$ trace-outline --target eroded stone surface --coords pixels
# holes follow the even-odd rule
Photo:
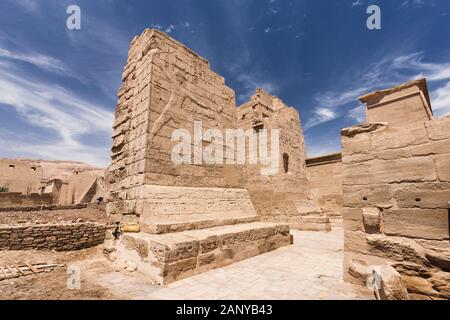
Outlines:
[[[356,264],[363,265],[390,264],[396,268],[409,292],[416,295],[437,298],[448,298],[447,287],[444,283],[449,274],[448,263],[450,246],[449,241],[449,211],[448,200],[450,196],[448,181],[450,146],[450,116],[437,120],[431,118],[431,110],[425,80],[419,80],[362,97],[368,108],[368,124],[342,130],[343,160],[343,211],[345,234],[345,257],[346,279],[356,283],[363,283],[364,276]]]
[[[141,272],[162,283],[166,284],[210,270],[228,265],[291,244],[291,238],[288,225],[264,223],[249,223],[230,226],[226,226],[157,235],[142,234],[125,234],[119,246],[120,255],[136,264]]]

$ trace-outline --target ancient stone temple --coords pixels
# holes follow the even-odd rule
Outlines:
[[[392,265],[401,276],[402,281],[412,297],[450,298],[450,259],[449,228],[450,172],[450,117],[439,119],[433,119],[426,81],[422,79],[404,84],[393,88],[372,93],[362,97],[361,101],[367,105],[367,123],[342,130],[342,157],[343,209],[345,236],[345,252],[344,271],[346,280],[365,285],[373,265]]]
[[[107,211],[112,220],[121,223],[123,234],[117,244],[118,256],[137,262],[140,270],[165,283],[291,244],[289,225],[300,228],[329,229],[329,221],[312,202],[306,176],[305,151],[299,116],[296,110],[287,106],[280,100],[259,89],[251,100],[237,109],[234,91],[225,85],[224,78],[211,71],[208,61],[160,31],[148,29],[140,36],[133,39],[124,73],[115,116],[112,153],[112,164],[108,170],[109,198]],[[268,162],[257,162],[263,157],[262,150],[269,150],[265,156],[275,160]],[[183,150],[182,161],[174,156],[174,150]],[[240,130],[247,133],[241,141],[236,133]],[[254,155],[251,151],[256,141],[260,147]],[[243,155],[246,161],[234,161]],[[266,132],[266,139],[262,139],[260,132]],[[229,129],[234,129],[234,135],[228,135]],[[180,137],[188,140],[180,145]],[[127,233],[130,229],[139,233]]]

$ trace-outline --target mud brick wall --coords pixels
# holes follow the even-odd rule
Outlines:
[[[50,205],[52,202],[52,194],[41,194],[33,193],[28,195],[20,193],[12,192],[6,193],[0,193],[0,207],[29,206],[33,206]]]
[[[0,225],[0,250],[46,250],[67,251],[78,250],[92,247],[103,243],[105,238],[106,224],[88,223],[73,223],[71,224],[53,224],[16,226]]]
[[[386,263],[393,265],[400,273],[410,293],[443,298],[450,298],[450,252],[449,229],[450,173],[450,116],[437,120],[421,121],[401,126],[382,123],[371,123],[342,130],[343,162],[343,210],[345,234],[345,254],[344,269],[346,279],[356,283],[364,284],[365,278],[364,270],[366,266]]]

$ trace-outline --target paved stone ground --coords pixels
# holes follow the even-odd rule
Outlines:
[[[123,273],[107,274],[99,277],[98,284],[110,289],[117,288],[132,299],[174,299],[178,300],[191,299],[238,299],[293,299],[297,300],[308,299],[373,299],[373,295],[369,290],[342,282],[343,242],[343,232],[340,227],[329,233],[291,231],[295,238],[293,246],[287,247],[222,268],[214,270],[186,279],[173,283],[166,287],[152,287],[135,277],[131,278]]]

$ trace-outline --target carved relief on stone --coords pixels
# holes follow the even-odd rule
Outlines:
[[[169,81],[170,85],[169,92],[170,90],[170,95],[169,100],[158,118],[153,125],[150,132],[150,139],[154,138],[158,134],[162,127],[171,121],[177,122],[172,115],[172,111],[176,108],[182,108],[186,99],[190,99],[192,102],[201,107],[207,109],[208,107],[193,95],[186,87],[188,77],[185,71],[179,68],[176,72],[171,72],[170,67],[161,70],[162,72]],[[170,65],[173,67],[173,64]]]

